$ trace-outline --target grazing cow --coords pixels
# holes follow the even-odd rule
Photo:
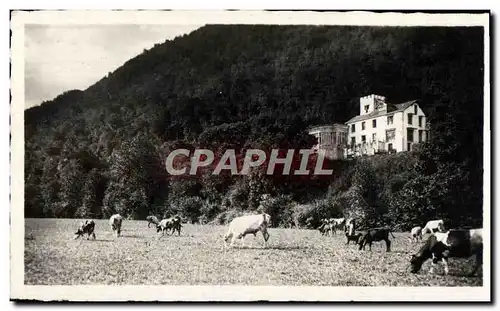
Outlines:
[[[178,231],[178,235],[180,235],[182,226],[182,220],[180,216],[177,215],[171,218],[170,219],[170,224],[172,232],[173,235],[176,232],[174,231]]]
[[[146,219],[148,222],[148,228],[150,228],[150,225],[153,224],[157,226],[158,226],[160,222],[156,216],[147,216]]]
[[[318,230],[322,233],[323,237],[324,235],[328,235],[332,236],[332,235],[334,231],[335,230],[334,225],[331,224],[329,220],[325,218],[320,221],[321,225],[318,228]]]
[[[386,251],[389,252],[391,251],[390,246],[391,246],[391,242],[389,239],[389,232],[394,238],[394,236],[389,228],[375,228],[367,230],[367,232],[362,234],[358,241],[359,246],[359,250],[364,250],[366,245],[369,245],[369,250],[371,251],[372,242],[385,241],[386,245]]]
[[[359,239],[362,235],[363,234],[359,233],[353,235],[349,235],[346,231],[345,234],[347,239],[347,243],[345,244],[349,244],[350,241],[354,241],[356,245],[357,243],[358,245]]]
[[[410,262],[411,266],[411,272],[416,273],[420,270],[423,263],[428,259],[432,259],[431,273],[434,273],[435,265],[441,260],[444,266],[444,274],[447,275],[449,271],[448,266],[448,258],[468,258],[474,255],[476,256],[476,264],[473,270],[469,275],[473,276],[482,264],[483,246],[483,230],[482,229],[464,229],[450,230],[444,233],[437,232],[429,237],[417,254],[412,255]]]
[[[95,226],[95,222],[92,220],[85,220],[85,222],[82,222],[79,227],[75,233],[75,235],[74,239],[76,239],[80,237],[83,237],[86,233],[87,235],[87,241],[92,236],[95,241],[96,237],[94,232]]]
[[[260,214],[241,216],[234,219],[230,222],[228,230],[223,239],[224,241],[224,250],[227,246],[226,244],[229,239],[231,240],[229,247],[233,246],[236,239],[241,239],[242,243],[242,246],[244,246],[244,237],[248,234],[252,234],[256,237],[257,232],[261,231],[264,239],[264,246],[266,247],[270,235],[267,231],[271,221],[271,216],[265,213]]]
[[[162,237],[166,232],[167,234],[169,229],[170,230],[172,226],[171,223],[171,219],[169,218],[165,219],[164,219],[161,221],[156,225],[157,233],[160,233],[161,231]]]
[[[444,221],[442,220],[431,220],[433,221],[428,221],[424,228],[422,229],[421,234],[422,238],[427,233],[431,233],[432,235],[435,231],[444,232],[445,232]]]
[[[162,236],[170,230],[172,230],[172,234],[174,234],[176,230],[180,236],[181,228],[182,228],[181,219],[179,216],[176,216],[165,219],[164,219],[158,224],[157,225],[157,232],[162,232]]]
[[[355,233],[356,228],[355,223],[355,219],[351,218],[345,222],[345,226],[344,231],[348,233],[348,235],[354,235]]]
[[[318,229],[322,234],[323,236],[326,235],[332,236],[333,233],[335,233],[335,228],[333,224],[327,223],[323,223]]]
[[[422,233],[421,235],[422,228],[419,226],[417,226],[413,228],[412,227],[410,235],[410,240],[413,244],[413,242],[418,242],[419,239],[422,240]]]
[[[334,218],[326,219],[326,218],[321,220],[321,224],[319,228],[318,229],[322,234],[323,235],[330,234],[328,235],[332,236],[332,234],[336,234],[336,230],[342,228],[345,222],[345,218]]]
[[[122,220],[123,220],[122,216],[118,214],[115,214],[111,216],[109,220],[109,225],[110,225],[112,230],[116,236],[117,237],[119,237],[121,233]]]
[[[336,229],[342,230],[340,229],[344,227],[345,227],[345,218],[331,218],[330,221],[330,223],[334,225],[334,233]]]

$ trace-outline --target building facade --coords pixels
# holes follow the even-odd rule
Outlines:
[[[366,155],[370,155],[387,152],[398,152],[411,150],[415,144],[428,140],[428,126],[426,117],[416,100],[414,100],[394,105],[386,102],[385,97],[377,95],[370,95],[360,98],[359,115],[355,116],[345,123],[348,129],[347,140],[347,146],[345,149],[345,156],[348,157]]]
[[[313,150],[318,153],[323,154],[326,158],[331,159],[343,159],[345,155],[345,149],[347,142],[346,140],[347,136],[347,126],[343,124],[335,124],[331,125],[327,125],[314,127],[309,129],[309,134],[315,136],[318,142],[318,145],[313,146]]]

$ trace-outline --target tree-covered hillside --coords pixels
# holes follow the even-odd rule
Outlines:
[[[159,214],[179,212],[192,219],[224,221],[230,214],[258,208],[262,194],[270,193],[272,198],[262,204],[279,222],[286,223],[295,217],[314,222],[321,216],[362,211],[359,217],[378,223],[395,223],[405,214],[408,224],[422,218],[441,216],[458,225],[471,225],[482,221],[483,29],[475,27],[361,27],[210,25],[147,50],[84,91],[69,91],[51,101],[25,111],[25,207],[26,217],[107,217],[116,211],[133,218],[142,218],[151,213]],[[263,176],[257,170],[248,176],[213,176],[201,173],[198,178],[174,179],[165,172],[164,161],[169,151],[179,147],[205,147],[221,153],[229,146],[242,152],[248,148],[308,148],[316,142],[306,133],[307,126],[345,121],[357,113],[359,97],[373,93],[383,95],[392,103],[413,99],[419,100],[431,123],[432,141],[417,151],[407,154],[396,171],[375,161],[362,161],[330,163],[336,169],[332,178],[299,180],[279,176]]]

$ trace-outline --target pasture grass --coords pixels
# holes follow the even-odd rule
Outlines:
[[[346,245],[346,239],[342,232],[332,237],[323,236],[316,230],[269,228],[270,237],[267,248],[263,248],[263,238],[261,233],[246,236],[244,249],[238,240],[234,248],[223,252],[222,236],[227,228],[222,226],[196,225],[184,224],[181,235],[167,235],[158,240],[155,228],[148,228],[146,221],[123,221],[122,237],[114,238],[106,220],[96,220],[96,240],[73,239],[79,220],[73,219],[25,219],[26,236],[25,243],[25,284],[30,285],[272,285],[353,286],[482,286],[482,269],[478,277],[467,277],[466,274],[472,270],[475,259],[450,259],[450,275],[444,277],[442,266],[436,269],[437,275],[429,275],[430,261],[425,262],[422,269],[417,275],[409,273],[409,261],[411,254],[417,251],[422,244],[408,242],[409,233],[394,233],[390,253],[385,253],[385,242],[375,242],[371,250],[359,251],[355,244]]]

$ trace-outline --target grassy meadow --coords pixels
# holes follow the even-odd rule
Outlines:
[[[371,251],[360,251],[354,244],[347,245],[343,232],[331,237],[323,236],[316,230],[269,228],[270,237],[267,248],[263,248],[262,234],[246,236],[244,248],[238,240],[233,248],[223,252],[222,237],[227,227],[217,226],[184,224],[181,235],[167,235],[159,239],[154,228],[148,228],[146,221],[123,221],[122,237],[114,238],[106,220],[96,220],[96,240],[72,239],[80,220],[74,219],[25,219],[25,284],[30,285],[292,285],[351,286],[482,286],[482,277],[466,277],[467,272],[472,269],[475,259],[450,259],[450,275],[444,277],[442,266],[436,269],[437,275],[429,275],[430,261],[426,262],[419,274],[414,275],[409,272],[409,261],[411,254],[417,251],[422,243],[409,243],[409,233],[393,233],[391,253],[385,253],[385,242],[375,242]]]

